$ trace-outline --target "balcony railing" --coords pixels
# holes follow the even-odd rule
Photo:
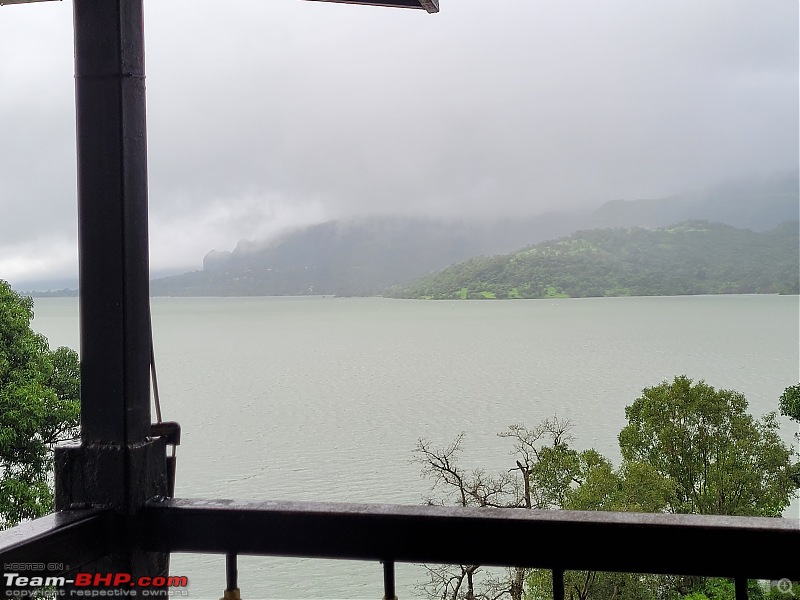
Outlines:
[[[0,532],[0,554],[5,574],[24,564],[26,576],[118,571],[144,575],[164,575],[170,552],[218,553],[227,557],[254,555],[381,561],[384,566],[383,596],[394,599],[394,566],[397,562],[529,567],[553,570],[555,600],[564,599],[563,574],[567,569],[726,577],[735,578],[737,599],[747,598],[747,579],[800,580],[800,521],[796,519],[380,505],[168,499],[170,470],[166,449],[168,434],[151,429],[146,142],[142,0],[74,0],[78,174],[81,334],[81,445],[62,449],[56,458],[56,513]],[[438,0],[350,0],[355,3],[414,7],[435,13]],[[521,548],[511,540],[530,540]]]
[[[563,572],[581,570],[724,577],[736,580],[736,600],[747,598],[747,580],[800,580],[800,566],[795,549],[800,548],[800,520],[794,519],[745,517],[449,507],[366,504],[248,501],[213,499],[153,499],[130,518],[102,509],[65,510],[0,533],[0,557],[4,565],[22,564],[42,566],[68,556],[71,573],[94,569],[104,558],[133,550],[158,553],[188,552],[375,561],[384,564],[383,596],[394,598],[394,563],[470,564],[550,569],[554,574],[554,600],[564,599]],[[46,570],[48,576],[70,573]],[[522,547],[510,540],[529,540]],[[376,598],[382,584],[376,580]]]

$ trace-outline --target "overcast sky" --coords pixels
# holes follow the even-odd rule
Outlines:
[[[441,0],[441,13],[291,0],[145,0],[152,269],[198,269],[209,249],[232,249],[240,239],[261,239],[287,226],[367,214],[404,214],[487,218],[597,205],[607,200],[666,196],[744,174],[766,174],[798,166],[798,1],[785,0]],[[76,276],[77,268],[72,3],[66,0],[0,7],[0,278],[22,287],[28,281]]]

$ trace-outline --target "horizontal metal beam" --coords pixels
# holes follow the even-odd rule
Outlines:
[[[34,2],[47,1],[45,0],[0,0],[0,6],[4,5],[29,3]]]
[[[790,548],[800,548],[800,519],[569,511],[545,511],[425,506],[244,501],[240,500],[174,499],[150,502],[138,513],[136,531],[140,532],[143,548],[154,551],[240,554],[421,563],[466,564],[710,576],[800,580],[800,562]]]
[[[115,552],[125,541],[118,517],[110,511],[101,509],[83,509],[58,512],[0,531],[0,563],[6,572],[15,570],[5,565],[42,565],[41,569],[26,568],[26,575],[39,571],[52,576],[79,569]],[[49,568],[59,564],[62,568]]]
[[[430,13],[439,13],[439,0],[315,0],[319,1],[343,3],[389,7],[423,9]]]

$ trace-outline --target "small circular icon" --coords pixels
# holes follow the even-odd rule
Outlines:
[[[793,598],[795,595],[793,589],[793,584],[791,580],[787,578],[783,578],[778,580],[776,584],[778,591],[784,594],[790,594]]]

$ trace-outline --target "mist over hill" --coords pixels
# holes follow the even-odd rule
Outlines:
[[[663,227],[688,220],[705,220],[760,232],[798,218],[800,177],[796,171],[766,177],[745,179],[690,193],[663,198],[609,201],[590,211],[552,212],[535,216],[478,220],[399,217],[374,217],[326,222],[285,232],[266,240],[241,240],[233,250],[209,251],[203,259],[203,269],[179,274],[152,275],[151,288],[152,295],[171,296],[301,295],[309,294],[354,295],[376,295],[393,286],[403,285],[472,258],[511,253],[521,248],[564,237],[578,231],[598,228]],[[56,296],[77,295],[74,281],[41,281],[22,292],[34,296]]]
[[[695,220],[657,229],[639,227],[582,230],[561,239],[540,243],[509,254],[474,258],[450,267],[406,286],[395,286],[384,294],[391,297],[423,299],[468,299],[679,295],[756,293],[767,294],[800,294],[800,221],[789,222],[763,233],[721,224]]]
[[[354,220],[332,221],[291,231],[265,241],[241,241],[232,251],[211,251],[204,257],[202,270],[152,280],[151,294],[166,296],[330,295],[377,295],[389,287],[407,283],[471,258],[509,253],[524,247],[565,236],[576,231],[597,228],[638,227],[658,228],[691,219],[706,220],[760,232],[798,218],[798,172],[773,176],[731,183],[687,194],[665,198],[607,202],[591,212],[554,212],[533,217],[476,221],[394,217],[373,217]]]
[[[574,220],[571,216],[553,214],[534,219],[486,223],[405,218],[376,217],[349,221],[332,221],[290,232],[267,242],[241,242],[230,252],[213,251],[205,256],[203,270],[151,281],[152,295],[208,295],[221,296],[330,294],[352,296],[378,294],[391,285],[416,278],[477,255],[507,252],[526,244],[532,239],[542,239],[554,231],[566,233],[571,230]]]
[[[727,182],[707,189],[665,198],[630,201],[620,200],[606,202],[591,214],[582,229],[616,227],[661,227],[691,219],[723,223],[738,228],[765,231],[782,223],[800,218],[800,202],[798,198],[799,177],[798,171],[758,178],[750,178]]]

